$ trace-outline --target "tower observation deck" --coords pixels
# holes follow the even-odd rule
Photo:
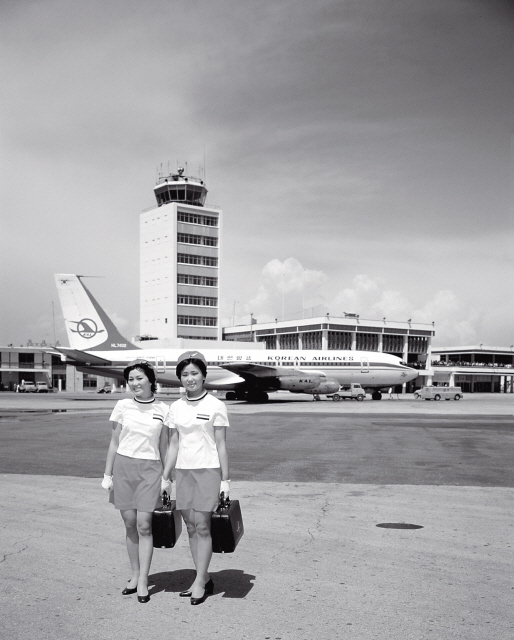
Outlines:
[[[154,191],[158,206],[161,206],[170,202],[175,202],[204,207],[207,191],[203,180],[196,178],[183,175],[185,169],[179,168],[177,173],[159,177],[157,185],[154,187]]]

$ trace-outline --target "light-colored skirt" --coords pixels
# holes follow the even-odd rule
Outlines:
[[[162,505],[160,497],[160,489],[162,473],[162,464],[160,460],[153,460],[133,458],[117,454],[113,466],[113,489],[110,493],[109,501],[119,510],[135,509],[144,512],[153,512],[155,508]]]
[[[221,468],[205,468],[201,469],[176,469],[176,510],[182,510],[193,509],[197,511],[211,512],[215,510],[219,501],[219,496],[221,477]]]

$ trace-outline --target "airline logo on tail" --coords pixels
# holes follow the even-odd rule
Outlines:
[[[76,325],[76,329],[69,328],[72,333],[78,333],[81,337],[85,339],[89,339],[94,338],[97,334],[105,332],[103,329],[99,329],[95,321],[89,318],[84,318],[83,320],[77,321],[70,320],[69,322]]]

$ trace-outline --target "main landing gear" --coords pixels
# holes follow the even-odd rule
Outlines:
[[[372,400],[380,400],[382,399],[382,395],[380,391],[374,391],[372,394]]]
[[[225,396],[226,400],[245,400],[251,403],[264,403],[268,401],[269,397],[267,393],[260,391],[246,392],[228,391]]]

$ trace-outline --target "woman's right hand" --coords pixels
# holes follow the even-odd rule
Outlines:
[[[164,492],[166,492],[168,496],[168,498],[171,494],[172,485],[172,481],[170,480],[166,480],[163,476],[161,479],[161,487],[160,494],[162,498]]]
[[[112,491],[113,487],[113,477],[108,475],[104,474],[104,477],[101,483],[102,488],[106,490],[108,492]]]

